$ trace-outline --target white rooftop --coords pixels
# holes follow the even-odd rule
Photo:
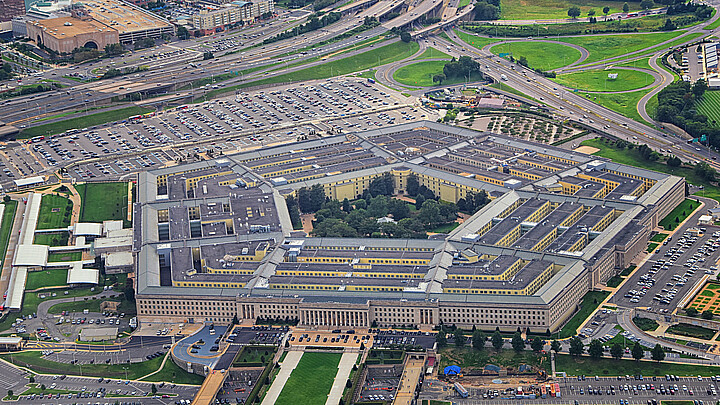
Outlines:
[[[74,225],[74,232],[73,230],[74,235],[93,236],[98,236],[102,235],[103,225],[99,223],[83,223],[79,222]]]
[[[43,183],[45,180],[43,176],[34,176],[32,177],[24,178],[22,179],[14,180],[15,185],[18,187]]]
[[[49,246],[44,245],[26,244],[21,245],[18,245],[14,259],[13,266],[20,266],[43,267],[47,264]]]
[[[68,272],[67,281],[68,284],[98,284],[99,280],[99,270],[95,269],[85,269],[82,262],[74,262],[70,268]]]
[[[131,252],[115,252],[111,253],[108,253],[105,258],[105,266],[107,267],[128,266],[133,264],[134,262],[133,256]]]

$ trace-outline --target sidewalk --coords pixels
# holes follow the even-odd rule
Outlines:
[[[264,398],[261,405],[273,405],[276,401],[280,394],[291,373],[295,369],[303,354],[303,351],[289,351],[284,360],[280,366],[280,370]]]

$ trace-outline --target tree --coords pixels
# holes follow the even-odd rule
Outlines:
[[[702,318],[708,320],[712,320],[714,316],[714,313],[710,310],[705,310],[707,311],[703,311],[701,315]]]
[[[491,342],[493,347],[498,351],[502,349],[504,342],[504,340],[502,336],[499,331],[496,330],[491,337]]]
[[[10,397],[14,396],[13,395],[13,390],[8,390],[7,392],[7,396]]]
[[[536,336],[532,341],[531,344],[531,348],[535,353],[540,352],[543,348],[544,345],[543,340]]]
[[[352,388],[352,381],[348,378],[346,382],[346,388]]]
[[[239,324],[239,320],[237,316],[237,315],[236,313],[233,317],[232,322],[233,325],[237,325]]]
[[[466,339],[461,328],[456,328],[453,334],[454,338],[455,344],[458,347],[462,347],[466,344]]]
[[[157,386],[153,383],[151,386],[151,391],[154,396],[156,394],[158,389],[157,390]]]
[[[698,315],[698,311],[696,308],[692,307],[685,309],[686,314],[691,317],[695,317]]]
[[[588,350],[589,355],[593,358],[601,358],[603,354],[604,349],[602,343],[597,339],[593,339],[590,343]]]
[[[656,344],[652,350],[651,352],[651,356],[652,360],[659,362],[665,359],[665,352],[661,345],[660,344]]]
[[[478,350],[483,350],[485,346],[486,337],[484,333],[483,332],[479,330],[475,330],[472,335],[472,347]]]
[[[592,9],[588,11],[588,15],[589,17],[593,17],[596,13],[595,10]]]
[[[573,6],[568,9],[567,15],[573,19],[574,19],[581,15],[581,11],[579,7],[575,6]]]
[[[182,26],[178,26],[176,33],[178,38],[181,39],[188,39],[189,37],[189,32],[186,27]]]
[[[678,167],[681,165],[681,161],[678,157],[673,155],[673,156],[668,157],[666,164],[670,167]]]
[[[445,332],[441,330],[442,331],[439,331],[436,337],[436,341],[438,348],[442,348],[447,346],[447,338]]]
[[[203,60],[207,60],[212,59],[214,58],[214,54],[210,51],[208,51],[203,53]]]
[[[551,344],[551,350],[557,353],[561,350],[561,345],[559,341],[555,340],[553,340]]]
[[[419,181],[417,176],[413,173],[408,176],[406,180],[406,185],[405,190],[408,195],[412,196],[416,196],[420,187]]]
[[[573,356],[577,356],[581,355],[584,351],[584,345],[581,339],[577,336],[576,336],[570,339],[570,341],[569,353]]]
[[[513,336],[512,341],[511,339],[511,344],[513,348],[516,352],[520,352],[524,350],[525,348],[525,342],[522,337],[520,332],[516,332]]]
[[[610,10],[610,7],[606,6],[605,6],[602,11],[603,11],[605,18],[605,20],[607,20],[607,16]]]
[[[628,13],[629,11],[629,6],[627,2],[625,2],[622,9],[624,13]]]
[[[640,2],[640,6],[643,10],[647,10],[655,6],[655,4],[653,0],[643,0]]]
[[[409,43],[412,39],[411,35],[409,32],[405,31],[404,31],[400,34],[400,38],[402,42]]]
[[[446,75],[442,73],[438,73],[440,74],[435,74],[432,78],[432,79],[434,83],[438,83],[440,85],[447,79]]]
[[[417,210],[421,209],[423,205],[426,200],[424,196],[421,194],[420,194],[416,197],[416,201],[415,206]]]
[[[701,98],[704,94],[704,92],[708,89],[708,85],[706,81],[703,79],[698,79],[692,86],[692,92],[696,99]]]
[[[30,376],[29,379],[29,383],[35,383],[35,380],[34,376]]]
[[[105,53],[110,56],[114,55],[118,55],[122,53],[123,52],[123,48],[121,44],[117,43],[113,44],[107,44],[104,48]]]
[[[644,357],[644,349],[637,341],[631,350],[631,354],[633,358],[637,361],[638,361]]]
[[[3,197],[3,201],[6,203],[10,201],[11,200],[10,196],[6,195]]]
[[[41,391],[46,391],[46,386],[43,384],[42,383],[40,387]]]
[[[610,351],[611,356],[616,359],[621,359],[623,356],[624,349],[620,343],[616,343],[611,346]]]

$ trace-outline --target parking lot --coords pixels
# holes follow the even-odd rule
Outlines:
[[[262,367],[237,370],[232,370],[225,381],[222,387],[218,393],[217,398],[223,403],[244,404],[250,392],[257,383],[258,380],[263,371]]]
[[[435,343],[435,334],[428,332],[412,331],[390,330],[378,330],[374,330],[376,334],[373,347],[389,347],[392,345],[409,345],[420,346],[425,349],[429,349],[433,347]]]
[[[362,386],[360,396],[360,401],[383,401],[387,400],[392,401],[395,393],[399,385],[403,370],[403,366],[399,365],[385,366],[376,365],[368,367],[367,377]]]
[[[199,160],[275,144],[279,144],[371,127],[380,127],[418,119],[429,118],[424,110],[403,106],[399,98],[383,88],[358,79],[323,81],[301,86],[286,86],[277,90],[245,92],[228,97],[198,104],[186,105],[161,112],[132,117],[122,121],[68,132],[51,138],[37,137],[25,143],[6,144],[0,151],[0,184],[9,184],[16,178],[49,171],[76,163],[67,173],[81,181],[96,179],[118,179],[130,173],[183,161]],[[214,85],[203,90],[211,90]]]

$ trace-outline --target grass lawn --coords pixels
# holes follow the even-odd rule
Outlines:
[[[343,75],[394,62],[411,56],[419,50],[419,45],[415,42],[406,43],[400,41],[352,56],[289,73],[275,75],[259,80],[234,86],[228,86],[222,89],[214,90],[207,93],[205,98],[211,98],[215,96],[229,92],[233,92],[237,89],[260,85],[298,81],[316,80]]]
[[[46,229],[67,228],[70,224],[70,213],[72,209],[72,202],[68,199],[63,197],[52,195],[43,195],[39,212],[37,225],[37,229]]]
[[[620,63],[613,66],[625,67],[644,68],[642,69],[655,70],[650,66],[649,61],[650,58],[644,58],[640,59],[628,62]]]
[[[443,67],[448,62],[442,61],[424,61],[404,66],[395,71],[393,78],[402,84],[409,86],[421,86],[426,87],[438,85],[432,81],[432,77],[437,74],[443,73]],[[467,80],[463,77],[461,78],[451,78],[441,83],[447,85],[465,82]],[[478,81],[483,79],[481,75],[477,74],[470,77],[469,80],[471,82]]]
[[[80,215],[80,221],[85,222],[101,222],[105,220],[126,220],[127,216],[128,183],[122,182],[113,182],[111,183],[88,183],[77,185],[76,188],[81,197],[82,205]]]
[[[640,115],[637,110],[637,105],[639,101],[649,90],[644,90],[627,93],[604,94],[598,93],[586,93],[580,92],[580,94],[598,104],[623,115],[638,122],[649,125]]]
[[[4,203],[5,209],[3,213],[2,222],[0,229],[0,251],[2,255],[0,258],[1,259],[0,263],[4,263],[4,260],[7,250],[14,220],[15,214],[17,207],[17,201],[12,200]]]
[[[700,204],[699,202],[690,199],[686,199],[674,209],[664,218],[659,222],[660,226],[667,230],[672,230],[680,223],[692,213]]]
[[[606,285],[609,287],[614,288],[620,285],[624,279],[624,278],[618,275],[615,275],[607,281]]]
[[[497,82],[499,83],[494,83],[489,86],[490,87],[505,91],[523,97],[527,99],[532,100],[537,102],[537,100],[514,88],[502,82]]]
[[[670,326],[667,330],[667,333],[684,336],[707,340],[710,340],[714,336],[715,332],[714,330],[695,325],[683,323]]]
[[[581,16],[587,16],[587,12],[592,9],[596,11],[599,20],[602,16],[602,9],[606,6],[610,7],[610,13],[615,13],[622,12],[623,1],[574,0],[573,0],[501,0],[501,19],[510,20],[553,19],[568,18],[567,11],[572,6],[578,6],[581,10]],[[629,2],[630,10],[639,10],[639,3]]]
[[[666,374],[671,374],[681,376],[710,376],[720,373],[720,367],[714,366],[707,366],[691,364],[681,364],[664,362],[624,360],[617,360],[608,358],[596,359],[592,359],[584,356],[575,358],[564,354],[560,354],[556,356],[556,367],[557,371],[563,371],[573,376],[580,375],[592,375],[606,376],[629,375],[641,374],[645,376],[663,376]]]
[[[458,4],[458,8],[461,8],[466,6],[470,4],[471,0],[460,0]]]
[[[719,19],[703,28],[706,30],[713,30],[719,27],[720,27],[720,19]]]
[[[558,75],[553,81],[569,88],[584,91],[622,91],[638,89],[653,84],[654,80],[652,75],[644,72],[620,69],[613,69],[603,70],[599,69]],[[617,79],[609,79],[608,74],[618,74]]]
[[[632,322],[642,330],[645,331],[652,331],[656,330],[659,326],[659,325],[655,320],[647,318],[639,317],[635,317]]]
[[[125,372],[124,367],[128,368],[127,373],[127,377],[132,380],[146,375],[157,370],[162,362],[162,356],[154,359],[138,363],[110,365],[104,363],[104,361],[100,364],[88,364],[82,365],[82,375],[90,377],[119,378],[125,378]],[[0,355],[1,358],[14,364],[26,367],[39,373],[77,375],[81,375],[80,366],[56,362],[45,359],[40,351],[25,351]]]
[[[68,232],[56,232],[54,233],[39,233],[35,235],[34,239],[34,243],[43,245],[52,246],[68,246],[69,234]]]
[[[654,251],[659,245],[658,243],[649,243],[647,248],[647,252],[650,253]]]
[[[53,270],[48,270],[28,272],[26,284],[26,290],[33,290],[41,288],[67,285],[67,279],[68,269],[51,269]]]
[[[704,115],[707,116],[709,121],[717,126],[720,122],[720,91],[716,90],[707,90],[704,94],[702,99],[697,106],[697,110]]]
[[[86,308],[90,312],[101,312],[100,305],[103,301],[108,301],[105,299],[93,299],[91,298],[86,301],[84,300],[80,301],[59,303],[49,308],[47,313],[55,314],[59,314],[64,311],[71,312],[83,312]],[[134,314],[136,310],[135,304],[127,301],[123,300],[118,308],[119,313],[123,312],[127,315]]]
[[[18,136],[18,138],[30,138],[36,136],[58,134],[70,129],[90,127],[114,121],[123,120],[134,115],[145,114],[154,110],[137,106],[123,108],[96,113],[69,119],[53,123],[50,123],[23,129]]]
[[[463,32],[465,31],[455,30],[455,34],[463,41],[475,47],[480,49],[489,44],[491,44],[499,41],[498,39],[492,38],[481,37],[474,34]]]
[[[189,373],[178,366],[168,357],[162,369],[157,373],[142,380],[142,381],[155,382],[165,382],[181,384],[201,385],[204,380],[204,377],[196,374]]]
[[[459,226],[459,222],[452,222],[446,224],[440,225],[428,231],[428,232],[437,233],[448,233],[453,230]]]
[[[581,55],[579,51],[573,48],[561,44],[530,41],[524,42],[513,42],[497,45],[491,48],[491,52],[495,54],[506,53],[511,53],[516,60],[523,56],[527,58],[528,63],[531,68],[548,71],[569,65],[579,59]]]
[[[636,266],[635,265],[631,265],[624,269],[620,274],[621,276],[626,277],[630,275],[636,268]]]
[[[589,63],[607,59],[627,54],[636,51],[651,47],[663,42],[670,40],[685,32],[681,31],[672,31],[671,32],[611,35],[585,36],[560,38],[560,41],[577,45],[586,49],[589,53],[589,57],[582,63]]]
[[[428,47],[422,54],[416,58],[414,59],[427,59],[444,58],[449,60],[453,57],[443,52],[432,47]]]
[[[657,233],[650,238],[651,241],[656,242],[663,242],[669,235],[665,233]]]
[[[580,304],[580,309],[575,314],[563,327],[558,333],[557,338],[561,339],[573,336],[577,333],[577,329],[583,324],[588,317],[609,294],[607,291],[589,291],[583,298]]]
[[[522,364],[534,366],[549,367],[549,361],[542,361],[545,356],[536,354],[530,351],[525,351],[517,353],[513,350],[502,350],[498,353],[487,343],[485,350],[477,350],[470,347],[459,348],[450,346],[441,350],[442,356],[439,367],[441,369],[449,365],[458,365],[464,369],[480,369],[484,368],[486,364],[494,364],[503,367],[512,367],[516,369]]]
[[[58,262],[77,261],[81,260],[82,256],[82,252],[63,252],[61,253],[57,252],[55,253],[49,253],[48,258],[48,262]]]
[[[245,346],[234,360],[232,364],[235,367],[251,367],[249,366],[257,367],[266,365],[272,358],[275,352],[275,346]]]
[[[295,369],[293,370],[276,401],[275,404],[280,405],[313,404],[321,404],[325,403],[333,382],[338,370],[338,365],[341,357],[341,353],[304,353]]]

